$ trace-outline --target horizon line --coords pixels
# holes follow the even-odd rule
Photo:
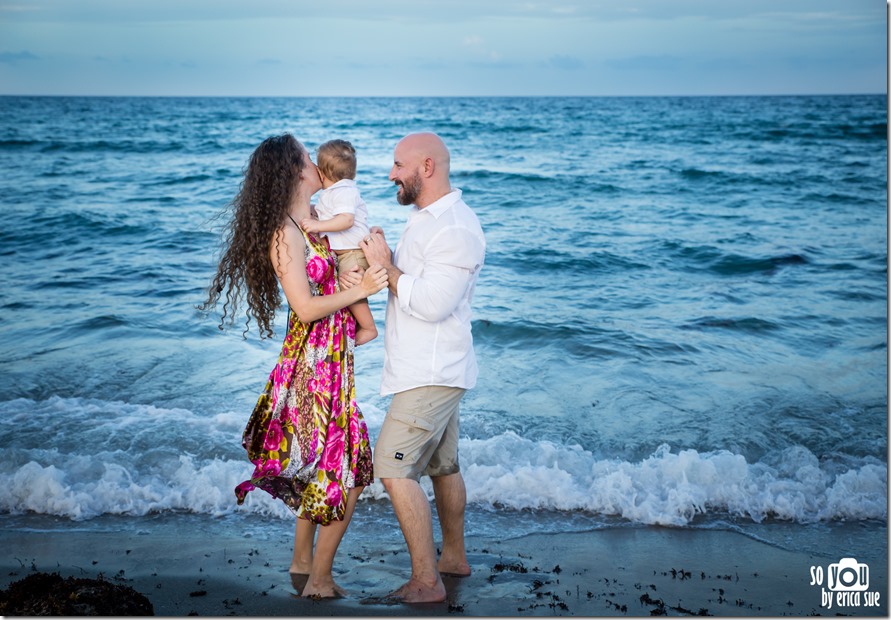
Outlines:
[[[820,97],[843,96],[887,96],[889,92],[877,92],[777,93],[701,94],[655,94],[639,95],[621,94],[597,95],[440,95],[196,95],[184,94],[168,95],[120,94],[30,94],[0,93],[0,97],[67,98],[221,98],[276,99],[341,99],[360,98],[367,99],[426,98],[430,99],[485,98],[522,98],[531,99],[535,98],[546,99],[571,98],[638,98],[661,97],[667,98],[770,97]]]

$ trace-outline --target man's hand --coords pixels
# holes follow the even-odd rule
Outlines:
[[[359,245],[363,251],[369,264],[375,264],[380,265],[388,269],[392,267],[392,253],[386,242],[383,232],[379,227],[373,227],[369,235],[367,235]]]
[[[370,228],[370,233],[359,244],[365,255],[369,265],[380,265],[386,270],[388,278],[388,288],[393,295],[398,295],[398,282],[402,272],[392,263],[392,253],[386,242],[383,231],[380,227],[374,227]]]

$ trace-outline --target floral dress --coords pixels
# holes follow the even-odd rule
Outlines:
[[[255,469],[250,479],[235,488],[238,504],[242,504],[248,492],[258,488],[283,501],[297,516],[323,525],[343,518],[349,489],[368,485],[373,481],[371,448],[366,424],[356,402],[353,369],[355,321],[350,312],[345,308],[309,324],[301,323],[293,311],[289,311],[288,329],[279,358],[244,430],[242,443]],[[336,260],[325,239],[304,233],[307,278],[313,295],[333,294],[337,289]]]

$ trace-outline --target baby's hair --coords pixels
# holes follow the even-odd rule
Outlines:
[[[320,145],[317,150],[317,166],[327,178],[335,182],[345,179],[355,179],[357,166],[355,149],[349,141],[335,139]]]

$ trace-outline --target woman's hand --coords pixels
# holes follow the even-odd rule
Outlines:
[[[361,282],[364,271],[357,265],[353,265],[348,271],[340,272],[339,279],[340,288],[343,290],[347,290],[359,285]]]
[[[382,290],[387,287],[388,281],[387,271],[380,265],[374,265],[370,266],[364,273],[360,285],[365,293],[370,296]]]

